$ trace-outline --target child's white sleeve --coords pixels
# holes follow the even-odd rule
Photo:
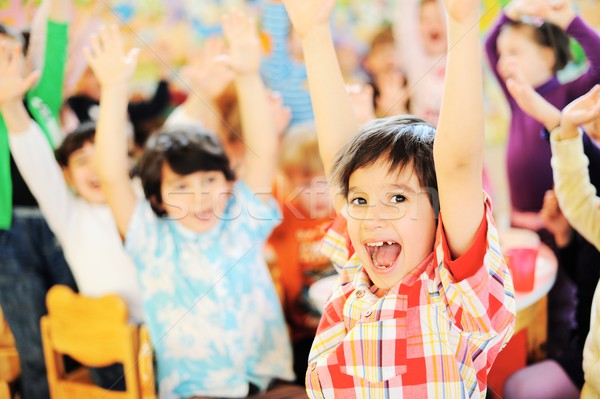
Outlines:
[[[562,211],[569,222],[582,236],[600,250],[600,199],[597,195],[595,187],[590,182],[588,167],[589,161],[584,152],[581,131],[577,137],[566,140],[557,141],[556,130],[552,132],[550,141],[553,155],[551,160],[556,194]]]
[[[71,220],[76,201],[74,196],[69,190],[60,167],[56,161],[50,145],[36,122],[32,121],[29,127],[25,132],[9,132],[9,141],[12,155],[19,170],[29,189],[34,196],[46,221],[60,242],[63,243]]]

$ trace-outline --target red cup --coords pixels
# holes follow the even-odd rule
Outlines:
[[[535,269],[538,252],[538,247],[527,247],[525,248],[511,248],[505,251],[505,258],[512,275],[515,290],[521,292],[529,292],[533,290],[535,278]]]

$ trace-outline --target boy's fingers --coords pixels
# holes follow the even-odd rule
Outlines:
[[[93,57],[91,48],[89,47],[85,47],[83,50],[83,54],[88,64],[92,69],[93,70],[94,69],[95,61],[94,57]]]
[[[102,50],[99,37],[97,33],[91,37],[90,44],[90,50],[91,48],[90,56],[94,56],[95,57],[102,53]]]
[[[102,26],[99,31],[100,44],[105,51],[111,43],[111,38],[109,37],[109,33],[107,28],[106,26]]]

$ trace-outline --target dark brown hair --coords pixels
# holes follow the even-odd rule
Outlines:
[[[415,116],[409,115],[404,115],[378,119],[370,122],[339,151],[335,158],[332,169],[332,183],[340,189],[346,198],[349,190],[349,180],[352,173],[358,169],[369,166],[379,161],[389,162],[389,172],[400,171],[411,164],[422,187],[437,193],[437,182],[433,154],[433,145],[435,134],[435,128],[427,122]],[[432,204],[438,201],[434,198],[429,198]]]
[[[55,151],[55,156],[58,162],[61,167],[68,167],[69,157],[75,152],[83,147],[87,143],[94,143],[96,128],[96,123],[89,121],[81,124],[71,133],[66,136],[60,146]]]
[[[221,143],[215,134],[200,127],[189,125],[169,127],[149,139],[139,166],[139,173],[146,198],[150,203],[156,215],[163,216],[165,212],[162,206],[163,199],[161,194],[162,176],[162,168],[165,161],[173,171],[180,175],[185,175],[200,171],[221,171],[229,182],[234,180],[234,174],[230,167],[229,160],[225,153]]]

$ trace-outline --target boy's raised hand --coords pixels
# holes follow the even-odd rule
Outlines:
[[[444,0],[445,5],[447,10],[447,14],[450,19],[459,22],[470,22],[476,20],[479,16],[481,4],[481,0]]]
[[[21,46],[17,45],[13,45],[5,41],[0,41],[0,104],[4,104],[13,101],[21,101],[26,92],[35,84],[40,75],[38,71],[31,72],[25,77],[23,77],[24,63],[24,58]]]
[[[182,69],[182,75],[186,80],[190,86],[191,90],[197,94],[205,95],[212,99],[218,97],[231,83],[235,75],[229,64],[227,51],[225,43],[223,39],[219,37],[211,37],[206,40],[199,56],[195,61]]]
[[[91,38],[91,47],[84,48],[84,56],[92,69],[101,86],[105,87],[127,83],[133,74],[137,65],[137,57],[140,49],[134,48],[126,52],[122,36],[119,31],[117,26],[112,26],[108,29],[104,26],[100,28],[99,34]]]
[[[301,39],[305,38],[313,29],[319,26],[328,25],[330,17],[336,4],[336,0],[283,0],[287,12],[296,32],[297,32]]]
[[[559,132],[558,139],[563,140],[576,137],[578,134],[577,128],[582,125],[591,122],[600,117],[600,85],[595,85],[589,92],[570,103],[562,112],[561,121],[561,128]]]
[[[508,65],[508,73],[509,77],[506,83],[509,92],[522,110],[544,125],[549,130],[553,129],[560,123],[560,111],[539,94],[534,89],[525,77],[523,72],[516,63],[511,60]]]
[[[258,74],[261,60],[261,49],[255,20],[251,17],[239,10],[235,10],[230,13],[224,15],[222,19],[222,23],[224,35],[229,47],[230,58],[229,60],[231,68],[239,75],[247,75]]]

